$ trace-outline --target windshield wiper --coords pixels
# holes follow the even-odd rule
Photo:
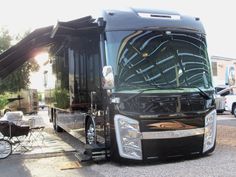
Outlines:
[[[209,93],[207,93],[198,87],[193,87],[199,90],[199,94],[206,100],[208,100],[212,98],[207,94]]]
[[[206,100],[211,99],[210,95],[207,95],[209,94],[198,87],[194,86],[182,86],[179,88],[194,88],[198,90],[200,92],[198,92],[200,96],[201,96]]]
[[[144,92],[154,90],[161,89],[157,87],[155,88],[150,88],[142,90],[138,93],[131,96],[123,100],[125,102],[138,96]]]

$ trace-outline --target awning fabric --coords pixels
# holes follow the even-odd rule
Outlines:
[[[82,32],[88,30],[97,30],[97,23],[94,23],[94,19],[90,16],[66,22],[58,22],[56,26],[50,26],[42,28],[37,29],[32,32],[18,43],[7,50],[0,55],[0,79],[4,79],[8,75],[15,70],[20,66],[24,64],[24,62],[32,58],[39,52],[49,47],[53,44],[63,40],[63,37],[70,35],[70,36],[77,35],[80,31]]]
[[[41,49],[41,47],[45,47],[50,44],[53,41],[50,37],[51,32],[53,28],[53,26],[49,26],[49,27],[37,29],[31,33],[26,37],[18,43],[4,52],[0,55],[0,78],[2,79],[6,77],[9,74],[20,66],[27,60],[33,57],[35,53]]]

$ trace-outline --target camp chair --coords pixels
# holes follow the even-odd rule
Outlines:
[[[40,145],[39,143],[43,143],[44,139],[44,135],[43,133],[45,126],[44,122],[43,121],[42,117],[36,116],[29,118],[29,128],[30,126],[29,138],[31,142],[31,146],[32,145],[35,143],[37,143],[39,145]]]

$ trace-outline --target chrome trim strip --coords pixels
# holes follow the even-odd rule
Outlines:
[[[194,129],[180,130],[168,131],[152,132],[142,132],[142,139],[170,139],[177,138],[188,137],[193,136],[200,135],[204,134],[205,130],[205,128],[198,128]]]

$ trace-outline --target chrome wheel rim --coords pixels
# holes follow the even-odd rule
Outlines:
[[[88,144],[94,144],[95,142],[95,130],[93,124],[90,124],[87,131],[87,138]]]
[[[236,117],[236,108],[234,108],[234,114]]]
[[[8,157],[11,153],[11,146],[10,142],[9,142],[5,140],[0,140],[0,159],[2,159]]]

